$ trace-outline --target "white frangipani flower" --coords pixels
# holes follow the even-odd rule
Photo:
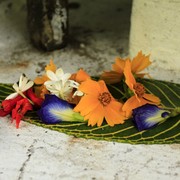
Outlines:
[[[10,95],[6,97],[6,100],[10,99],[14,99],[19,94],[24,97],[25,97],[23,93],[24,92],[31,88],[34,84],[34,82],[30,80],[23,74],[20,76],[19,82],[18,80],[18,83],[14,83],[13,86],[13,87],[16,92],[11,94]]]

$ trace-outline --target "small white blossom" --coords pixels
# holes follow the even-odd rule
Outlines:
[[[80,84],[72,80],[70,80],[68,79],[72,76],[71,75],[70,73],[64,73],[62,69],[60,68],[58,69],[57,69],[55,73],[52,71],[48,70],[46,73],[48,77],[50,80],[47,81],[43,84],[46,86],[47,90],[49,90],[51,94],[53,94],[57,96],[62,99],[67,100],[71,99],[73,90],[74,88],[77,89],[78,89],[79,85]],[[81,96],[84,94],[81,91],[77,90],[73,95],[73,97],[76,96]]]
[[[50,93],[55,95],[62,99],[67,100],[68,100],[70,96],[73,89],[73,86],[72,88],[70,80],[68,80],[65,82],[64,82],[61,80],[57,81],[46,81],[44,84],[46,87],[50,92]]]
[[[34,84],[34,82],[30,80],[23,74],[20,76],[19,82],[18,80],[18,83],[14,83],[13,86],[13,87],[16,92],[11,94],[10,95],[6,97],[6,100],[10,99],[14,99],[19,94],[23,96],[23,92],[24,92],[31,88]]]
[[[57,69],[55,73],[52,71],[48,70],[46,73],[48,77],[50,80],[47,81],[43,84],[46,86],[47,90],[49,90],[51,94],[53,94],[57,96],[62,99],[67,100],[68,100],[71,94],[73,89],[72,85],[71,80],[68,79],[72,76],[71,75],[70,73],[64,73],[62,69],[60,68],[58,69]]]
[[[71,76],[71,74],[69,73],[64,73],[62,69],[63,68],[58,68],[60,69],[57,69],[55,73],[52,71],[48,70],[46,73],[48,77],[51,81],[57,81],[61,80],[62,82],[66,82]]]
[[[73,97],[78,96],[83,96],[84,94],[82,91],[78,90],[74,92]],[[78,88],[80,84],[78,82],[72,81],[71,84],[72,87],[76,89],[78,89]]]

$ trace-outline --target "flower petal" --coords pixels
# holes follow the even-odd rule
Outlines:
[[[3,103],[1,103],[4,110],[4,111],[8,111],[11,112],[12,110],[16,105],[16,103],[22,99],[24,98],[20,95],[17,95],[15,98],[11,99],[6,99],[3,101],[1,102]]]
[[[4,109],[0,109],[0,117],[3,117],[9,114],[11,111],[4,111]]]
[[[84,81],[91,78],[90,77],[83,69],[81,69],[75,74],[74,75],[75,75],[74,79],[73,79],[73,75],[72,75],[72,79],[74,80],[78,82],[78,83],[82,83]]]
[[[124,60],[120,58],[116,58],[115,60],[115,64],[112,65],[112,69],[117,72],[121,74],[123,73],[125,64],[125,60]]]
[[[77,115],[73,110],[73,106],[66,101],[63,100],[58,98],[57,96],[53,95],[45,95],[45,99],[42,105],[40,111],[39,109],[38,114],[40,118],[44,123],[49,124],[55,124],[64,121],[73,121],[80,122],[84,121],[83,118],[78,118],[81,116],[77,116]]]
[[[108,92],[110,94],[108,89],[104,81],[103,80],[99,80],[98,83],[100,87],[102,93],[103,92]],[[112,96],[111,95],[111,97],[112,97]]]
[[[133,121],[138,129],[140,131],[152,128],[153,127],[159,123],[159,122],[163,121],[169,117],[169,112],[165,110],[161,109],[154,105],[147,104],[133,110]]]
[[[129,59],[128,59],[125,64],[124,73],[126,81],[125,79],[125,81],[129,88],[133,91],[134,90],[133,87],[135,83],[136,85],[136,81],[131,71],[131,63]]]
[[[105,118],[107,122],[110,126],[114,126],[116,124],[123,124],[125,119],[127,118],[124,116],[124,112],[123,112],[119,110],[118,111],[114,109],[113,108],[112,106],[111,108],[108,108],[107,111],[105,107]]]
[[[161,100],[159,98],[152,94],[146,94],[146,92],[143,96],[143,98],[144,98],[149,101],[147,102],[150,104],[154,104],[159,105]]]
[[[57,77],[57,79],[61,79],[63,77],[64,73],[63,69],[61,68],[60,68],[56,70],[55,74]]]
[[[80,101],[76,106],[74,109],[75,112],[80,112],[82,116],[89,114],[93,109],[97,107],[98,103],[99,103],[97,99],[92,97],[93,96],[87,95],[86,95],[82,97]]]
[[[132,72],[135,73],[139,72],[143,70],[151,64],[150,60],[149,59],[149,55],[147,56],[146,57],[143,53],[142,55],[142,51],[141,51],[136,55],[138,56],[134,57],[131,64]]]
[[[53,81],[58,81],[58,79],[55,73],[49,70],[47,70],[46,74],[49,79]]]
[[[126,117],[129,118],[131,116],[132,112],[132,110],[147,103],[147,101],[146,101],[141,98],[139,102],[137,98],[135,97],[137,96],[133,96],[129,98],[124,104],[122,108],[123,109],[121,110],[126,112]]]
[[[13,121],[15,118],[16,122],[16,128],[19,128],[19,125],[21,120],[24,116],[26,112],[33,109],[33,108],[29,101],[27,100],[29,99],[24,98],[20,100],[16,103],[16,107],[12,110],[12,117]]]
[[[26,83],[22,90],[22,92],[23,92],[31,88],[34,84],[34,82],[32,81],[28,81],[30,82]]]
[[[14,93],[13,93],[9,95],[5,98],[7,100],[16,98],[18,95],[18,93],[16,92]]]
[[[104,110],[102,106],[103,105],[98,104],[100,105],[96,106],[97,107],[93,109],[89,114],[85,116],[85,119],[88,119],[88,125],[95,126],[93,125],[97,124],[97,126],[101,126],[104,118]]]
[[[34,82],[30,80],[29,80],[24,74],[20,76],[23,77],[19,79],[21,79],[19,82],[19,90],[23,92],[27,90],[28,89],[33,86]]]
[[[45,83],[48,79],[49,78],[45,75],[44,75],[40,77],[36,77],[34,80],[34,83],[40,85],[44,84],[44,81]]]
[[[46,72],[48,70],[55,72],[56,70],[56,66],[53,61],[52,59],[51,59],[49,64],[48,65],[47,64],[45,68]]]
[[[64,83],[69,80],[69,79],[71,76],[71,74],[70,73],[66,73],[62,76],[61,80],[62,78],[63,83]]]
[[[19,80],[19,87],[21,87],[23,85],[24,81],[25,80],[26,81],[28,79],[25,79],[24,80],[24,75],[22,73]]]
[[[106,71],[103,73],[102,73],[101,77],[99,78],[103,80],[108,84],[112,84],[120,82],[122,78],[123,72],[122,74],[115,71],[108,71],[110,72]]]
[[[34,92],[33,93],[33,88],[31,88],[27,90],[27,97],[30,98],[30,99],[34,104],[36,107],[40,107],[43,101],[43,99],[42,98],[38,98]]]
[[[22,92],[24,92],[30,88],[34,85],[34,82],[30,80],[28,80],[28,79],[23,73],[20,77],[20,79],[18,83],[19,84],[15,83],[14,82],[13,87],[17,93]]]
[[[12,87],[13,87],[16,92],[19,92],[19,87],[17,83],[14,83]]]
[[[85,93],[85,94],[89,94],[96,97],[97,95],[98,97],[98,95],[101,91],[101,89],[98,82],[95,81],[90,79],[85,80],[87,81],[82,82],[82,85],[81,83],[79,87],[78,91],[79,90]]]

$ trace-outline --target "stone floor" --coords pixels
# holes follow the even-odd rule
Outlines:
[[[0,179],[5,180],[10,180],[63,179],[111,180],[152,179],[175,180],[180,178],[180,146],[176,144],[172,145],[134,145],[92,140],[80,139],[60,133],[41,128],[22,121],[20,129],[16,129],[8,117],[0,119]],[[70,1],[70,41],[68,46],[64,49],[51,52],[46,52],[40,51],[34,48],[29,41],[28,31],[26,25],[26,9],[25,0],[19,0],[15,3],[11,0],[0,0],[0,82],[7,83],[12,83],[18,80],[21,73],[25,73],[28,77],[33,78],[44,71],[44,66],[53,58],[58,67],[62,67],[65,72],[74,72],[81,67],[85,69],[90,75],[98,75],[105,69],[109,69],[116,56],[124,57],[128,55],[128,46],[130,23],[130,15],[132,2],[125,0],[113,0],[113,3],[108,0],[98,0],[88,1],[78,0]],[[152,76],[158,79],[166,79],[163,73],[159,76],[159,70],[149,69]],[[169,80],[173,80],[179,82],[178,72],[172,71],[168,76]]]

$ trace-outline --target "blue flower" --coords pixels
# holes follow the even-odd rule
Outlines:
[[[73,122],[71,121],[78,122],[84,122],[84,119],[80,114],[73,111],[73,106],[66,101],[61,99],[54,95],[51,95],[47,94],[46,93],[44,102],[42,104],[41,108],[38,112],[38,114],[40,118],[42,121],[43,122],[47,124],[54,124],[59,123],[63,121],[64,121]]]
[[[147,104],[133,110],[133,115],[132,113],[133,119],[133,121],[138,129],[140,131],[152,128],[160,122],[165,120],[169,117],[170,113],[169,111],[162,109],[154,105],[148,104]]]

